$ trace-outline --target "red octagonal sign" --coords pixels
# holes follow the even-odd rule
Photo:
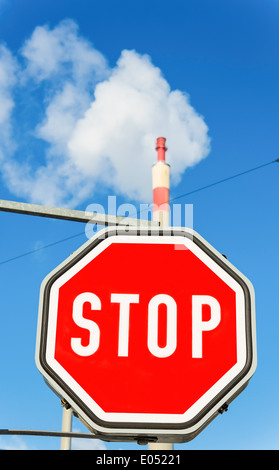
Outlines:
[[[68,402],[87,426],[108,440],[121,436],[121,440],[142,439],[175,442],[186,442],[194,437],[245,388],[256,367],[254,295],[252,284],[222,256],[195,232],[188,229],[143,229],[105,228],[89,241],[50,274],[42,284],[37,338],[36,361],[39,369],[51,387]]]

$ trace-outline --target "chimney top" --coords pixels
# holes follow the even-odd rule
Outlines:
[[[157,158],[158,162],[160,161],[164,162],[165,160],[165,152],[167,151],[167,147],[165,146],[166,140],[167,139],[163,137],[159,137],[156,142]]]

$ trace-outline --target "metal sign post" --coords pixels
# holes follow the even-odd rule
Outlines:
[[[72,428],[72,410],[71,408],[67,406],[67,403],[62,401],[63,410],[62,421],[62,431],[63,433],[67,433],[71,432]],[[68,436],[64,437],[64,435],[61,439],[61,450],[71,450],[71,437]]]

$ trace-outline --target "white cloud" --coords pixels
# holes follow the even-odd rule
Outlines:
[[[107,448],[104,442],[100,440],[96,439],[84,438],[73,438],[71,441],[71,449],[74,450],[107,450]]]
[[[1,435],[0,440],[0,449],[3,450],[28,450],[26,444],[22,438],[18,436],[14,436],[2,437]]]
[[[1,143],[0,150],[0,159],[4,157],[5,154],[10,154],[15,147],[12,143],[11,134],[11,117],[14,106],[14,103],[12,95],[12,90],[16,83],[16,75],[17,65],[15,60],[9,50],[4,45],[0,45],[0,139]]]
[[[82,438],[72,438],[71,441],[71,449],[74,450],[107,450],[106,443],[101,440],[97,439],[85,438],[80,437]],[[78,427],[73,427],[72,431],[78,433],[84,432],[87,433],[89,432],[85,426],[82,432]]]
[[[51,31],[48,26],[40,26],[36,28],[30,38],[24,44],[21,50],[22,55],[26,61],[26,67],[24,73],[24,77],[30,77],[34,78],[38,81],[53,79],[60,81],[64,77],[71,73],[72,79],[77,83],[82,83],[87,80],[95,81],[93,77],[102,79],[107,72],[107,64],[104,56],[97,50],[85,39],[79,36],[77,24],[71,20],[64,20]]]
[[[2,145],[0,149],[3,155],[2,174],[6,184],[12,192],[28,201],[50,205],[69,205],[73,207],[94,195],[94,190],[101,185],[111,192],[144,202],[151,202],[151,167],[156,158],[154,146],[157,137],[166,136],[168,149],[167,157],[170,164],[173,184],[177,184],[187,167],[194,165],[209,153],[208,130],[203,118],[192,107],[186,94],[178,90],[172,90],[160,71],[147,55],[141,55],[134,51],[123,50],[115,66],[109,69],[105,57],[89,42],[80,36],[76,23],[67,19],[51,30],[48,26],[37,27],[31,36],[24,44],[17,58],[18,81],[7,84],[8,69],[12,67],[15,76],[15,60],[7,49],[2,49],[2,59],[0,63],[0,96],[3,103],[2,116],[0,110],[0,133],[6,133],[6,142],[11,142],[11,114],[17,103],[16,97],[21,96],[21,104],[29,105],[24,100],[24,94],[28,91],[36,96],[37,121],[23,137],[29,140],[28,150],[41,143],[39,158],[29,150],[25,161],[17,157],[17,152],[11,157]],[[1,65],[4,84],[1,89]],[[17,122],[17,130],[23,123]]]
[[[207,133],[207,127],[202,119],[191,106],[186,95],[179,91],[172,91],[158,68],[154,66],[148,56],[142,56],[133,51],[123,51],[120,58],[109,79],[98,84],[95,89],[95,99],[83,117],[77,123],[72,137],[69,142],[69,149],[73,162],[81,172],[104,182],[115,191],[140,200],[150,198],[151,182],[151,166],[156,158],[154,147],[156,138],[162,135],[167,137],[168,149],[168,161],[171,165],[173,178],[176,182],[187,167],[191,166],[207,155],[209,148]]]

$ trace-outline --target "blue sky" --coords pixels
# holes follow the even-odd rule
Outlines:
[[[171,199],[279,158],[278,146],[279,62],[279,0],[207,0],[138,1],[40,0],[1,0],[0,5],[0,198],[85,210],[91,203],[99,203],[107,209],[107,195],[115,195],[118,203],[151,203],[151,168],[156,156],[154,142],[161,134],[167,138],[167,158],[171,165]],[[248,387],[231,405],[228,412],[217,418],[196,438],[188,444],[175,445],[175,449],[278,449],[279,438],[277,392],[279,383],[278,366],[278,234],[278,162],[261,169],[176,200],[182,204],[193,204],[194,228],[251,280],[255,288],[257,325],[258,367]],[[58,399],[45,384],[35,365],[35,346],[40,283],[46,275],[87,240],[84,226],[79,223],[45,219],[2,212],[0,216],[2,242],[0,259],[1,291],[0,301],[1,321],[1,428],[60,430],[63,410]],[[0,436],[0,448],[39,449],[59,449],[60,438]],[[103,448],[139,448],[135,445],[89,442],[91,446]],[[73,430],[87,431],[75,417]],[[73,441],[73,447],[88,446],[88,442]]]

